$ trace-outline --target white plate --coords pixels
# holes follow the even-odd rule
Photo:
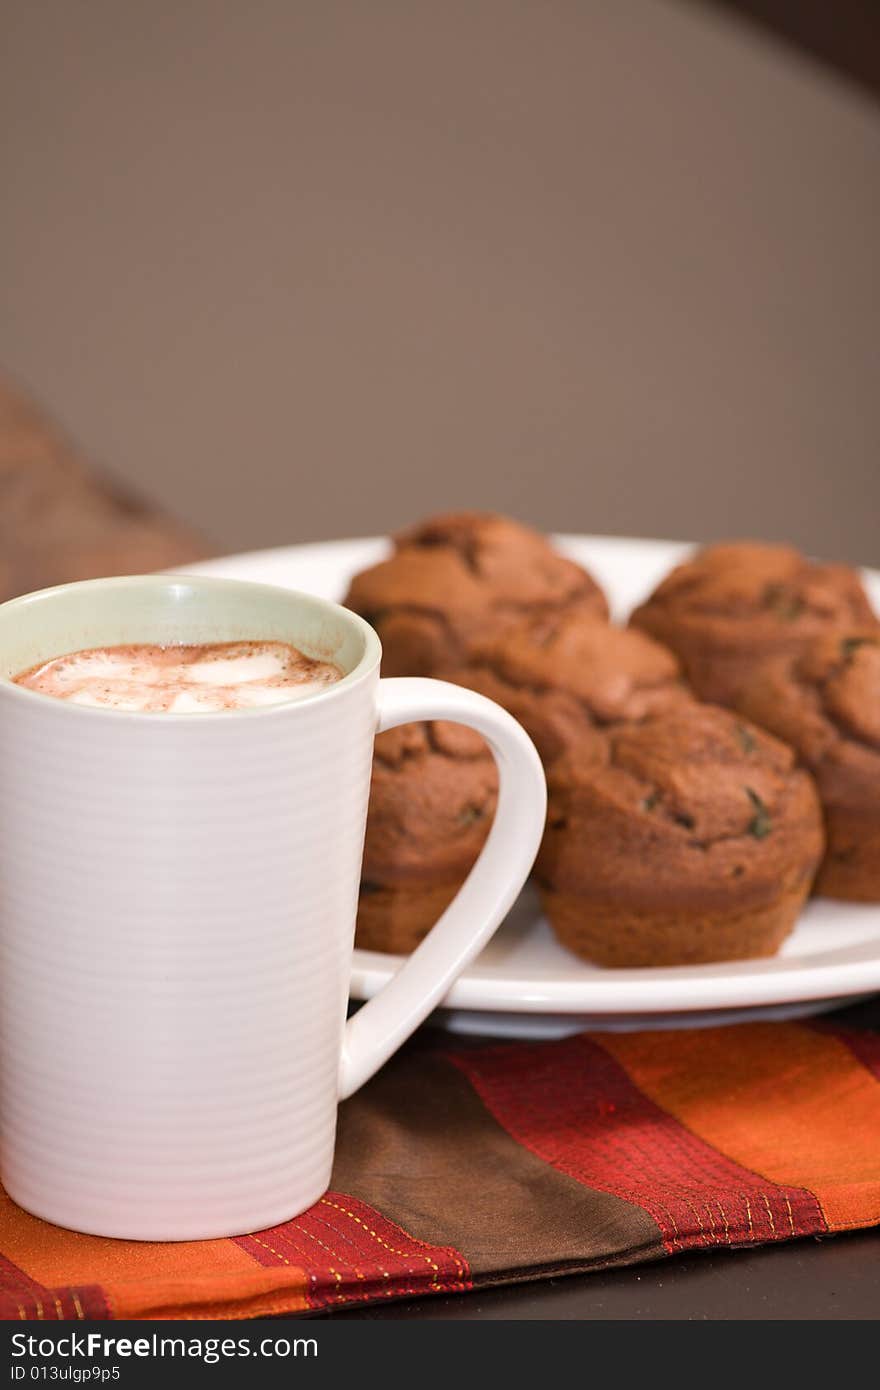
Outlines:
[[[590,967],[557,944],[529,888],[478,960],[460,977],[444,1001],[445,1020],[451,1027],[509,1034],[552,1035],[582,1027],[632,1027],[727,1022],[758,1015],[789,1016],[830,1007],[832,1003],[880,991],[880,907],[812,899],[778,957],[713,965],[621,970]],[[372,538],[302,545],[223,558],[191,567],[191,571],[275,583],[340,601],[353,574],[388,553],[388,541]],[[615,617],[621,619],[691,547],[679,543],[580,536],[557,536],[558,547],[591,570],[608,594]],[[368,999],[384,985],[401,963],[401,957],[355,950],[351,992],[353,999]],[[875,606],[880,607],[880,572],[866,571],[864,577]]]

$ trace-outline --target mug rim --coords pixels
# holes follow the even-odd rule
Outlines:
[[[18,684],[11,678],[0,674],[0,691],[17,699],[39,702],[45,708],[55,706],[74,716],[167,724],[196,720],[200,726],[209,722],[278,717],[283,713],[339,697],[369,677],[379,665],[382,653],[381,642],[375,630],[359,615],[333,601],[296,589],[255,581],[169,571],[160,573],[101,577],[50,586],[8,599],[0,605],[0,612],[48,601],[57,594],[108,588],[122,590],[146,587],[159,590],[174,585],[184,585],[217,593],[227,590],[263,592],[277,599],[281,595],[305,602],[314,608],[342,619],[364,637],[364,651],[356,665],[340,679],[308,695],[268,706],[208,711],[125,710],[77,704]]]

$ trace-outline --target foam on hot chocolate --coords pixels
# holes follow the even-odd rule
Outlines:
[[[114,710],[185,713],[211,712],[262,707],[302,698],[340,679],[343,672],[334,664],[312,659],[285,641],[252,641],[166,646],[137,644],[81,650],[55,658],[14,677],[17,684],[71,703]]]

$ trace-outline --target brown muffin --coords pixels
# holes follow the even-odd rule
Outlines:
[[[394,556],[354,577],[344,603],[375,626],[383,645],[384,675],[432,675],[468,661],[474,644],[496,635],[530,615],[543,614],[578,604],[605,618],[608,612],[606,600],[593,579],[580,567],[557,553],[543,535],[502,516],[464,513],[433,518],[397,537]]]
[[[792,929],[824,850],[821,813],[815,786],[787,746],[724,709],[695,703],[688,709],[595,734],[592,743],[576,755],[560,759],[551,772],[548,826],[536,869],[546,913],[560,941],[582,957],[604,966],[661,966],[772,955]]]
[[[709,547],[673,570],[631,617],[631,624],[672,648],[681,659],[686,677],[700,698],[734,707],[741,691],[764,661],[777,655],[797,653],[818,634],[877,623],[857,573],[844,565],[816,564],[788,546],[745,543],[733,543]]]
[[[496,805],[497,779],[495,763],[484,741],[471,729],[449,722],[408,724],[381,734],[376,739],[355,943],[361,948],[406,954],[417,945],[455,895],[478,856],[490,828]]]
[[[861,901],[880,901],[880,633],[873,629],[820,636],[796,657],[785,656],[769,664],[744,691],[739,705],[749,717],[790,744],[815,777],[824,812],[827,846],[814,891],[831,897]]]
[[[486,695],[503,706],[525,727],[535,743],[546,767],[563,753],[576,747],[594,727],[641,719],[686,705],[694,699],[681,677],[679,663],[673,653],[640,631],[613,627],[586,610],[575,608],[528,620],[495,640],[474,647],[471,665],[448,673],[450,679]]]

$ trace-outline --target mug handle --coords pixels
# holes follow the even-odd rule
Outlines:
[[[540,844],[546,815],[546,787],[543,770],[534,745],[520,725],[498,705],[483,696],[447,682],[423,678],[395,678],[380,681],[377,733],[410,721],[445,720],[467,725],[486,738],[499,773],[499,794],[494,822],[481,854],[461,888],[433,928],[378,995],[361,1008],[345,1025],[339,1075],[339,1095],[342,1100],[358,1089],[410,1035],[448,991],[455,978],[476,957],[511,907],[528,875]]]

